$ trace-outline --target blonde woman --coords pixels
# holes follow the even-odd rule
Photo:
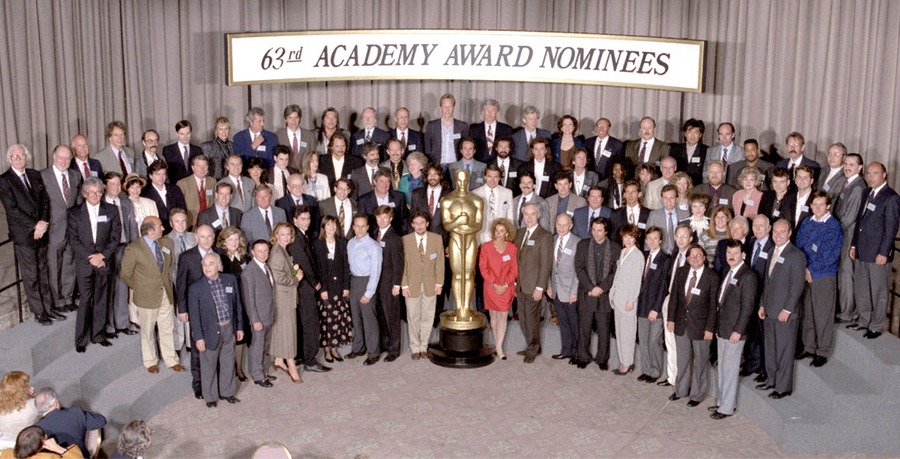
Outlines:
[[[517,253],[518,249],[513,242],[516,236],[516,230],[512,222],[504,218],[496,218],[491,225],[492,240],[481,245],[479,257],[479,264],[484,282],[484,297],[485,309],[489,310],[491,327],[497,354],[501,360],[506,360],[503,344],[506,332],[508,312],[515,297],[516,281],[518,274]]]
[[[40,417],[33,401],[35,390],[30,385],[30,378],[28,374],[20,371],[10,371],[4,376],[0,385],[0,439],[10,442],[14,441],[21,430],[33,424]]]
[[[297,383],[303,382],[293,359],[296,353],[297,333],[296,311],[298,293],[297,285],[303,278],[303,273],[293,261],[286,248],[293,242],[295,235],[294,227],[290,223],[280,222],[275,227],[270,241],[272,246],[269,258],[267,263],[275,282],[275,318],[271,334],[270,354],[274,357],[273,365],[289,374],[292,382]]]

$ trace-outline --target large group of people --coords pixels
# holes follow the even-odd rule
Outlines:
[[[476,295],[465,307],[489,313],[491,337],[498,357],[506,361],[505,339],[508,320],[519,320],[527,345],[516,352],[531,364],[542,352],[540,329],[545,318],[560,331],[562,347],[551,357],[585,369],[592,363],[607,371],[613,335],[618,359],[615,375],[631,374],[640,353],[640,381],[674,387],[670,400],[688,397],[695,407],[708,395],[710,362],[718,362],[718,399],[711,416],[718,420],[733,414],[739,378],[756,374],[757,387],[776,399],[792,394],[795,359],[811,358],[813,367],[825,365],[832,352],[836,322],[875,340],[884,330],[894,238],[900,218],[900,198],[887,183],[887,169],[836,143],[828,148],[826,165],[812,159],[799,132],[786,135],[783,160],[751,138],[739,143],[733,123],[718,124],[716,145],[704,145],[705,122],[691,118],[683,124],[683,142],[667,143],[656,137],[656,121],[648,116],[640,121],[640,138],[624,141],[612,137],[609,117],[596,120],[593,137],[579,136],[576,116],[561,116],[554,134],[537,127],[540,110],[526,106],[517,130],[497,119],[500,103],[489,99],[482,104],[483,121],[471,125],[454,118],[455,98],[449,93],[440,98],[440,116],[419,132],[411,128],[409,109],[397,108],[389,131],[378,127],[375,108],[362,109],[362,127],[351,133],[342,127],[337,109],[325,109],[317,132],[300,127],[302,112],[296,104],[283,109],[284,128],[266,131],[266,112],[253,106],[244,118],[247,127],[231,136],[230,120],[217,116],[213,139],[195,146],[189,120],[175,124],[176,141],[159,151],[159,133],[151,128],[142,133],[140,153],[126,146],[124,124],[115,120],[107,125],[105,149],[93,155],[83,134],[52,150],[52,165],[40,172],[26,167],[32,155],[21,143],[8,148],[9,170],[0,177],[0,190],[29,305],[37,324],[49,325],[77,309],[75,348],[83,353],[91,343],[109,347],[119,334],[140,334],[143,366],[157,374],[161,365],[184,372],[178,353],[190,353],[194,394],[212,408],[221,400],[236,404],[236,379],[269,388],[279,369],[294,383],[302,382],[301,373],[329,372],[328,364],[359,357],[368,365],[399,358],[401,321],[407,322],[411,359],[425,358],[438,312],[467,300],[451,293],[447,256],[453,229],[472,222],[452,217],[440,199],[463,186],[479,199],[482,225],[477,234]]]

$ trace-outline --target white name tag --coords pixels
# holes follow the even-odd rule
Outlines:
[[[262,145],[261,145],[255,149],[259,152],[265,152],[266,150],[266,146]]]
[[[646,229],[646,224],[644,223],[638,222],[637,225],[638,228],[641,229]]]
[[[700,162],[700,158],[695,156],[696,157],[692,157],[690,162],[695,164],[699,164]]]
[[[363,145],[365,143],[365,139],[363,138],[361,138],[357,140],[356,144],[359,145]]]
[[[773,213],[773,217],[779,217],[780,215],[780,211],[776,210],[774,210]]]
[[[785,261],[783,257],[779,256],[776,262],[779,264],[785,263],[783,262]]]
[[[607,158],[611,157],[611,153],[608,149],[601,152],[601,157],[607,157]]]
[[[657,268],[657,264],[655,263],[651,263],[649,267],[650,270],[656,270]]]
[[[565,248],[563,251],[564,254],[568,255],[572,255],[572,250],[568,248]]]
[[[220,227],[222,223],[221,220],[222,219],[218,219],[212,223],[212,226],[215,227]]]
[[[757,256],[762,259],[768,259],[768,253],[766,252],[762,252]]]
[[[574,212],[572,211],[566,211],[566,212],[569,216],[573,216]]]
[[[429,258],[430,260],[434,260],[437,259],[437,255],[436,253],[432,253]]]
[[[509,178],[517,178],[517,171],[510,171],[508,175]]]
[[[475,183],[482,183],[483,181],[483,177],[476,177],[475,179]]]
[[[98,223],[104,223],[108,222],[108,217],[105,215],[98,215],[97,220]]]
[[[387,205],[392,208],[395,208],[396,204],[393,202],[388,202]]]
[[[300,147],[304,148],[308,147],[308,143],[304,141],[300,141],[299,144]]]
[[[502,257],[502,261],[505,262],[511,261],[509,260],[511,259],[510,255],[503,255]]]
[[[874,212],[876,209],[876,205],[872,203],[868,203],[870,204],[867,204],[866,208],[870,211]]]
[[[818,248],[816,244],[812,244],[812,246],[811,247],[814,252],[817,252]]]
[[[504,211],[509,209],[509,205],[508,202],[504,202],[501,207]]]
[[[751,206],[753,206],[755,202],[753,201],[755,200],[747,200],[746,203],[746,205]]]
[[[91,177],[96,177],[94,178],[98,177],[98,175],[97,171],[93,171],[93,169],[90,173]]]
[[[801,206],[801,212],[809,212],[809,207],[804,205],[805,206]]]
[[[348,173],[347,175],[347,179],[350,180],[352,177],[352,173]]]
[[[548,175],[543,175],[541,178],[542,181],[549,181],[550,179]]]
[[[461,138],[461,134],[460,133],[456,133],[453,135],[453,139],[459,139]]]
[[[535,245],[535,241],[534,240],[531,240],[527,241],[526,245],[529,246],[533,246]]]
[[[213,190],[211,189],[207,189],[206,192],[206,196],[212,196],[213,194]]]
[[[826,183],[823,187],[823,190],[827,192],[828,191],[829,191],[831,187],[830,186],[830,185]]]
[[[758,173],[758,178],[760,181],[764,181],[766,177],[766,175],[761,173],[759,175]]]
[[[695,287],[695,288],[692,289],[691,292],[692,295],[699,295],[701,294],[701,290],[700,289]]]
[[[589,191],[590,187],[586,185],[583,185],[582,187],[582,191],[586,192]]]
[[[170,249],[166,247],[162,247],[161,249],[164,254],[171,254],[171,250]]]
[[[729,200],[724,198],[720,198],[719,200],[719,204],[722,205],[729,205]]]
[[[729,285],[736,286],[737,284],[737,279],[733,278],[729,280]]]
[[[416,145],[414,144],[408,144],[407,148],[411,151],[416,149]]]
[[[328,259],[333,260],[334,260],[334,253],[329,253],[327,256]]]
[[[225,288],[225,292],[228,294],[232,294],[233,292],[233,287],[228,286],[226,287]]]
[[[384,242],[386,241],[381,241],[380,244],[381,247],[384,248],[386,243]]]

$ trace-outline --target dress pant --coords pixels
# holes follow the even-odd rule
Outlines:
[[[578,327],[578,318],[577,303],[562,302],[558,298],[554,298],[553,302],[556,310],[559,323],[561,342],[561,349],[560,353],[564,356],[575,356],[577,349],[579,332]]]
[[[629,312],[624,310],[625,304],[615,308],[614,315],[614,321],[616,332],[616,344],[617,352],[620,364],[628,367],[634,364],[635,347],[636,329],[637,325],[636,320],[636,306]]]
[[[401,307],[400,303],[401,295],[396,296],[392,295],[392,285],[384,284],[386,285],[380,285],[376,294],[378,298],[378,304],[377,315],[379,323],[381,349],[391,355],[399,355],[401,343],[401,318],[400,311]]]
[[[717,385],[718,390],[717,395],[718,407],[717,411],[723,414],[733,414],[735,408],[738,388],[739,384],[739,375],[741,362],[741,358],[745,344],[745,340],[740,340],[734,344],[730,343],[727,338],[717,337],[717,344],[718,350]]]
[[[172,325],[172,318],[174,314],[174,307],[169,300],[164,290],[159,308],[136,308],[142,325],[140,329],[142,361],[145,369],[158,364],[157,344],[155,328],[159,330],[159,348],[164,362],[167,367],[172,367],[179,362],[173,346]]]
[[[298,299],[299,303],[296,310],[299,335],[298,340],[298,349],[297,358],[305,365],[314,365],[318,363],[316,359],[319,349],[320,332],[319,313],[315,290],[305,284],[298,293]]]
[[[764,323],[765,327],[764,331],[766,362],[767,384],[773,386],[776,392],[791,392],[793,387],[794,359],[799,319],[791,317],[787,322],[781,322],[775,317],[766,316]]]
[[[350,305],[353,330],[353,340],[351,348],[351,352],[355,353],[366,352],[369,359],[380,355],[380,338],[378,322],[376,311],[377,298],[370,298],[368,304],[363,304],[359,301],[365,293],[369,278],[368,276],[351,276],[350,295]]]
[[[205,402],[215,402],[221,397],[230,397],[236,394],[235,358],[234,354],[235,342],[233,324],[230,320],[218,324],[219,339],[215,350],[207,347],[205,351],[199,352],[200,358],[202,381],[202,394]]]
[[[654,322],[646,318],[637,318],[638,351],[641,359],[641,372],[655,379],[659,378],[662,374],[663,366],[663,335],[664,321],[660,315]]]
[[[854,294],[858,317],[859,326],[875,332],[882,332],[884,327],[885,319],[890,292],[890,279],[892,266],[890,262],[880,266],[873,263],[863,262],[857,259],[855,264],[854,283]]]
[[[121,262],[124,252],[125,245],[121,243],[109,264],[111,272],[108,313],[106,332],[114,333],[119,329],[125,329],[129,327],[129,289],[126,283],[119,276],[119,271]]]
[[[86,262],[81,262],[77,268],[77,274],[80,296],[76,322],[75,339],[76,346],[85,346],[90,342],[98,343],[106,339],[105,334],[107,319],[109,284],[111,267],[108,263],[104,268],[95,268]]]
[[[703,340],[691,340],[686,333],[682,335],[675,335],[677,354],[678,374],[675,385],[676,389],[675,393],[677,397],[684,397],[689,395],[691,400],[700,402],[706,397],[709,387],[709,357],[711,341]]]
[[[49,269],[47,262],[48,248],[46,244],[35,247],[24,246],[19,244],[14,244],[14,250],[19,266],[23,287],[31,312],[36,315],[46,313],[53,307],[53,299],[50,286]]]
[[[525,352],[526,357],[535,357],[541,350],[541,311],[541,300],[535,301],[533,298],[533,292],[520,292],[517,293],[517,299],[520,309],[519,314],[520,318],[519,322],[524,336],[526,345]]]
[[[804,298],[804,311],[801,317],[804,351],[819,356],[829,357],[832,351],[834,339],[834,321],[836,282],[836,276],[828,276],[812,280],[812,283],[807,283]]]
[[[64,240],[50,245],[48,253],[49,281],[56,301],[55,306],[61,308],[72,304],[76,276],[75,271],[73,252],[67,241]]]
[[[611,312],[604,294],[599,300],[592,298],[588,300],[583,298],[579,301],[578,314],[579,326],[577,359],[582,362],[594,361],[599,364],[607,364],[610,352],[610,316]],[[592,335],[592,327],[595,323],[598,337],[596,354],[592,360],[590,348]]]
[[[851,228],[850,232],[845,230],[844,235],[839,264],[838,283],[839,295],[838,318],[848,321],[855,321],[857,317],[854,294],[854,276],[856,261],[849,258],[849,249],[852,243],[852,239],[854,232]]]
[[[410,349],[412,354],[423,352],[427,352],[432,329],[432,325],[435,314],[437,296],[428,297],[423,294],[418,297],[406,299],[406,310]]]
[[[260,382],[266,379],[265,368],[266,368],[265,361],[271,341],[271,325],[263,325],[262,330],[258,331],[254,330],[251,325],[252,338],[250,342],[248,357],[251,378],[256,382]]]

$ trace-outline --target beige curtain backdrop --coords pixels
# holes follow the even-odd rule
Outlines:
[[[637,138],[639,118],[654,115],[659,125],[658,136],[669,142],[680,140],[680,123],[691,116],[707,122],[706,144],[715,144],[715,125],[725,120],[736,124],[739,140],[755,136],[767,150],[772,143],[782,149],[785,135],[795,129],[807,137],[807,151],[823,162],[828,145],[839,140],[868,160],[886,161],[891,172],[897,168],[899,79],[897,69],[900,38],[900,2],[889,0],[854,1],[838,0],[681,0],[371,0],[366,2],[342,0],[75,0],[5,0],[0,5],[4,33],[0,34],[0,102],[5,119],[0,130],[0,146],[23,142],[34,152],[36,169],[47,166],[49,150],[80,132],[88,136],[94,152],[102,148],[105,123],[118,118],[128,125],[129,143],[139,151],[142,130],[157,128],[164,144],[174,141],[174,123],[184,118],[193,122],[195,143],[211,138],[213,117],[222,114],[232,119],[233,132],[244,127],[242,115],[251,104],[267,110],[269,130],[282,126],[281,109],[290,102],[304,109],[303,125],[312,129],[325,107],[338,108],[343,126],[357,121],[359,111],[370,104],[380,110],[379,122],[386,128],[394,108],[406,105],[421,124],[438,116],[437,100],[444,91],[457,95],[457,116],[472,123],[480,119],[480,100],[493,97],[501,102],[501,120],[518,127],[521,107],[531,104],[542,110],[541,126],[554,131],[558,117],[569,112],[581,121],[580,132],[589,136],[593,120],[602,115],[611,119],[615,137]],[[389,29],[393,28],[489,29],[598,33],[698,39],[707,41],[706,89],[702,94],[580,85],[457,81],[406,81],[303,83],[242,87],[225,86],[225,32],[344,29]]]

